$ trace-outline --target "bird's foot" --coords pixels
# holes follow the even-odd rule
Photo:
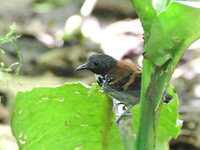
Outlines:
[[[133,117],[131,112],[127,111],[129,112],[125,112],[121,114],[118,116],[116,116],[116,118],[115,123],[118,124],[120,120],[124,117],[129,116],[129,117]]]
[[[125,104],[121,103],[122,104],[123,104],[122,112],[116,115],[116,120],[114,121],[118,124],[121,119],[126,116],[132,117],[132,113],[130,111],[132,107],[131,105],[127,107],[123,105]]]

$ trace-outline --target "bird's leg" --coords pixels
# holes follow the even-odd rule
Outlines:
[[[120,122],[118,121],[120,121],[122,117],[127,116],[131,116],[132,118],[132,113],[130,111],[132,107],[132,105],[130,105],[126,107],[123,102],[122,104],[120,101],[114,99],[113,102],[114,105],[113,109],[115,113],[116,117],[116,118],[115,122],[118,123]]]
[[[115,122],[118,123],[120,122],[118,121],[120,121],[122,117],[127,116],[132,116],[132,113],[130,111],[132,107],[130,104],[126,109],[125,107],[125,111],[118,116],[116,116],[116,118]]]

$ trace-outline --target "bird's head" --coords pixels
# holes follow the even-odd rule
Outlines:
[[[89,56],[86,62],[75,69],[76,71],[85,70],[89,70],[96,74],[103,75],[107,74],[109,70],[113,68],[117,64],[117,60],[110,56],[105,54],[94,54],[90,56]]]

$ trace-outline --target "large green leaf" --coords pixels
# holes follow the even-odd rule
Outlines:
[[[158,15],[155,20],[153,20],[152,24],[152,28],[150,29],[151,35],[145,46],[144,56],[155,64],[159,66],[161,66],[167,61],[170,59],[176,59],[177,56],[184,53],[183,52],[187,47],[200,37],[200,10],[199,8],[195,8],[185,5],[178,3],[174,2],[169,5],[167,9],[160,13]],[[159,56],[160,57],[155,57],[155,56]]]
[[[90,150],[93,149],[97,150],[104,149],[111,149],[122,150],[122,145],[118,130],[114,122],[111,102],[105,94],[98,90],[98,86],[86,87],[79,83],[74,84],[67,84],[57,87],[35,88],[31,91],[27,92],[21,92],[17,94],[12,120],[12,130],[14,135],[21,150],[35,150],[39,149],[48,150],[59,150],[86,149]]]

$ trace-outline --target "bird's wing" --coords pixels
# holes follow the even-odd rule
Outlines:
[[[112,79],[109,84],[111,87],[119,91],[126,90],[127,88],[127,91],[130,87],[134,89],[140,89],[141,79],[141,69],[136,66],[132,63],[126,61],[120,60],[122,61],[118,61],[117,66],[109,71],[107,76]],[[139,88],[135,87],[136,88],[133,88],[133,85],[138,86],[139,86]]]

